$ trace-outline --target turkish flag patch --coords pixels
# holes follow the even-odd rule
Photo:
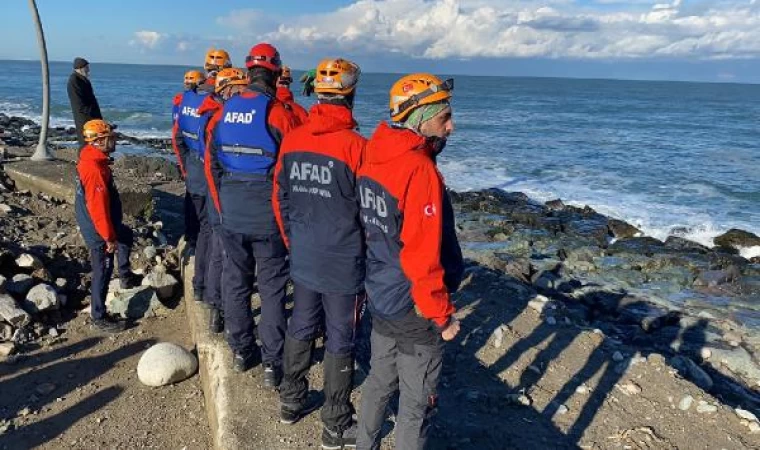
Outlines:
[[[424,215],[428,217],[433,217],[437,214],[437,210],[436,206],[432,203],[431,203],[424,205],[423,211]]]

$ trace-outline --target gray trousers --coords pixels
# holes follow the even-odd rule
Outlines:
[[[370,373],[362,387],[361,407],[358,420],[357,443],[357,450],[376,450],[380,448],[379,432],[387,416],[387,407],[390,399],[399,391],[399,408],[395,428],[395,449],[400,450],[417,450],[425,447],[430,426],[430,420],[435,410],[437,399],[437,388],[442,366],[443,342],[439,340],[435,345],[414,345],[413,347],[400,349],[397,340],[379,334],[373,330],[371,336],[371,364]]]

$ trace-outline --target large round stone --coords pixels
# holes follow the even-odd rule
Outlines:
[[[156,387],[176,383],[185,380],[194,374],[198,367],[198,362],[195,356],[184,348],[176,344],[170,343],[158,343],[147,350],[140,359],[137,369],[138,378],[145,385]]]

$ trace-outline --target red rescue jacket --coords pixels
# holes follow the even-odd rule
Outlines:
[[[358,202],[356,194],[356,177],[367,140],[355,131],[356,123],[349,108],[335,105],[314,105],[310,111],[307,121],[284,138],[275,170],[275,181],[272,203],[281,233],[290,249],[291,257],[291,275],[294,281],[319,293],[357,294],[363,290],[365,266],[363,234],[360,223]]]
[[[121,202],[113,181],[109,157],[93,145],[87,144],[81,151],[77,169],[80,185],[77,193],[76,206],[77,219],[86,242],[90,246],[101,241],[112,242],[117,240],[116,226],[121,224],[122,218]]]
[[[366,289],[372,313],[382,319],[397,321],[409,316],[414,308],[421,317],[431,321],[440,328],[445,327],[455,310],[449,296],[449,285],[453,287],[459,283],[447,283],[447,278],[461,277],[461,254],[453,230],[453,212],[445,190],[444,181],[435,164],[433,150],[423,137],[410,130],[392,128],[385,123],[381,123],[367,144],[363,165],[359,170],[358,188],[361,205],[361,216],[366,235],[367,251]],[[447,276],[447,268],[451,268],[459,274]]]
[[[305,123],[308,119],[308,114],[305,108],[300,105],[294,100],[294,96],[292,92],[289,88],[290,87],[282,86],[277,87],[276,95],[277,99],[286,104],[290,106],[294,114],[300,123]]]

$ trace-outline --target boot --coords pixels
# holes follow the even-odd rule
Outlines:
[[[284,375],[280,387],[281,413],[281,422],[287,424],[295,423],[312,410],[307,411],[307,397],[309,385],[307,377],[311,363],[313,345],[311,341],[300,341],[287,335],[284,346],[283,357],[283,365]]]
[[[282,369],[280,365],[271,363],[263,363],[263,384],[264,388],[269,389],[276,389],[280,386],[282,379]]]
[[[209,331],[214,334],[221,333],[224,329],[224,321],[220,310],[211,306],[210,310],[209,321]]]
[[[322,448],[326,450],[332,450],[351,449],[356,448],[357,425],[354,421],[347,428],[336,428],[332,429],[325,426],[323,427],[322,440]]]
[[[254,366],[259,360],[258,349],[241,352],[233,352],[233,370],[236,372],[241,373],[245,372]]]
[[[353,384],[354,361],[352,356],[337,356],[326,351],[324,361],[324,385],[325,403],[322,408],[321,413],[322,422],[329,430],[347,430],[353,421],[352,417],[354,410],[350,400]]]
[[[131,289],[140,286],[141,278],[136,274],[130,271],[124,276],[120,278],[120,285],[121,289]]]

